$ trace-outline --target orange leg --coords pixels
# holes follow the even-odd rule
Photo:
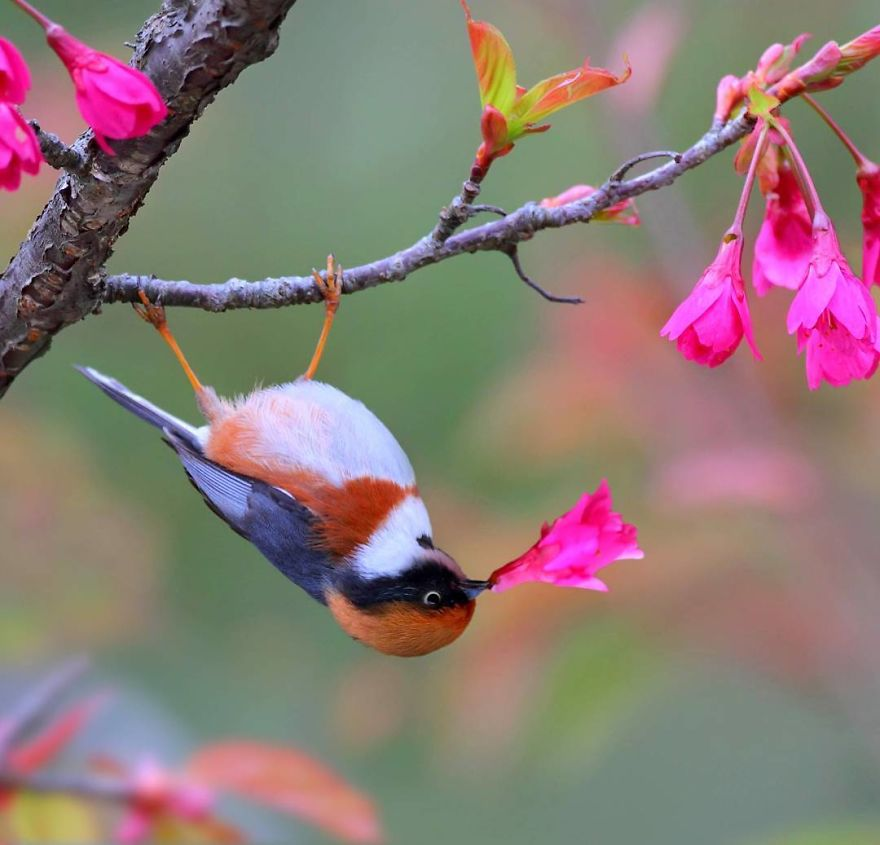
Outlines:
[[[322,330],[309,366],[302,378],[309,380],[313,378],[323,355],[329,333],[339,306],[343,273],[342,267],[335,264],[334,256],[330,254],[327,259],[326,279],[323,279],[317,271],[313,269],[312,274],[322,293],[325,304],[325,315]]]
[[[138,295],[143,305],[133,304],[133,308],[139,316],[154,327],[168,345],[182,367],[196,394],[203,394],[204,388],[189,364],[168,326],[164,306],[157,304],[152,304],[143,290],[139,290]]]

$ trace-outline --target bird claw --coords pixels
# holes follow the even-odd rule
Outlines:
[[[343,276],[343,268],[336,265],[334,257],[331,253],[327,258],[326,274],[323,278],[314,268],[311,273],[324,300],[325,308],[324,324],[311,361],[308,368],[301,378],[308,380],[313,378],[323,354],[329,332],[339,305],[342,292]]]
[[[316,269],[312,268],[312,274],[325,302],[326,308],[330,311],[335,311],[338,307],[342,292],[343,268],[336,264],[334,256],[330,254],[327,258],[326,273],[323,277]]]
[[[165,308],[160,302],[152,303],[142,288],[137,291],[141,303],[133,303],[132,306],[135,312],[140,318],[149,323],[155,328],[160,331],[167,327],[167,320]]]

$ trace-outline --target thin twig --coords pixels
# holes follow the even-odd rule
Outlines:
[[[464,254],[482,251],[506,251],[542,230],[588,222],[598,213],[626,199],[668,186],[686,172],[700,165],[750,132],[755,122],[745,115],[720,126],[713,126],[695,144],[672,160],[644,174],[622,181],[607,180],[598,190],[585,199],[554,208],[545,208],[532,201],[502,218],[454,234],[441,243],[436,242],[433,232],[410,246],[388,257],[346,270],[342,293],[348,294],[389,282],[401,281],[418,269]],[[119,274],[105,277],[105,302],[138,302],[138,289],[142,288],[153,302],[160,296],[166,306],[195,307],[215,312],[239,308],[271,308],[322,301],[322,294],[311,275],[270,278],[254,282],[234,278],[222,283],[206,284],[150,278],[132,274]]]
[[[0,717],[0,767],[17,740],[33,728],[35,723],[43,719],[59,698],[88,669],[89,661],[84,657],[77,657],[63,663],[46,676],[43,680],[27,692],[10,712]]]
[[[481,188],[479,182],[468,178],[463,184],[460,194],[453,198],[449,206],[443,208],[439,215],[438,221],[430,237],[434,244],[441,245],[462,225],[470,218],[471,207],[475,199],[479,196]]]
[[[833,119],[828,111],[821,105],[810,95],[805,93],[800,96],[819,116],[834,133],[847,149],[859,170],[864,169],[871,163],[867,158],[849,137],[840,125]]]
[[[608,181],[612,183],[618,183],[622,181],[624,177],[631,168],[640,163],[649,160],[662,157],[666,157],[675,162],[680,161],[681,153],[674,151],[650,151],[634,156],[625,162],[610,176]]]
[[[545,300],[556,303],[571,304],[582,304],[584,300],[580,297],[576,296],[562,296],[551,293],[542,287],[524,272],[520,262],[517,248],[515,246],[504,252],[510,259],[518,276],[524,283],[542,296]]]
[[[84,156],[76,149],[65,144],[57,135],[43,130],[36,120],[30,119],[28,123],[34,131],[37,137],[43,157],[50,166],[56,169],[64,169],[75,174],[82,175],[87,171],[88,165]]]
[[[481,213],[491,213],[503,217],[507,216],[507,212],[498,206],[487,204],[477,204],[469,207],[469,218]]]

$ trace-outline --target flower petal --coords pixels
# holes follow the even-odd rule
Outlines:
[[[812,223],[796,177],[788,165],[782,165],[777,172],[777,182],[775,190],[767,195],[764,219],[755,246],[752,282],[758,294],[763,296],[773,285],[796,290],[805,278],[808,269],[812,251]]]
[[[47,29],[47,41],[68,69],[75,87],[77,103],[83,117],[95,132],[98,143],[106,151],[112,153],[104,137],[125,139],[142,136],[165,118],[168,111],[166,104],[150,79],[140,71],[108,55],[95,50],[71,36],[62,28],[56,25]]]
[[[870,163],[861,169],[858,175],[858,183],[863,196],[862,222],[863,228],[863,256],[862,277],[865,285],[880,284],[880,166]]]
[[[835,262],[836,288],[827,308],[837,321],[858,341],[867,338],[871,340],[875,339],[870,336],[876,324],[876,307],[865,285],[849,271],[849,267],[842,267]]]
[[[677,339],[718,300],[722,293],[721,285],[708,286],[702,283],[702,278],[685,300],[678,306],[660,332],[661,336],[673,340]]]
[[[787,317],[787,329],[789,334],[794,334],[799,328],[812,329],[816,324],[823,311],[827,308],[836,288],[836,277],[830,273],[819,274],[815,266],[811,264],[804,282],[801,286],[790,306]]]
[[[0,100],[17,105],[22,104],[31,85],[31,79],[29,69],[21,54],[13,43],[4,38],[0,37]]]
[[[844,386],[855,380],[867,379],[873,376],[877,369],[880,358],[876,345],[867,340],[857,340],[842,327],[823,319],[813,331],[799,333],[799,345],[801,350],[806,350],[806,370],[808,385],[811,390],[817,389],[823,380],[834,387]]]

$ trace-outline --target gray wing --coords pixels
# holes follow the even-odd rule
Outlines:
[[[323,604],[326,588],[333,580],[335,569],[328,554],[315,548],[315,515],[287,492],[259,480],[236,473],[210,460],[173,432],[167,429],[163,432],[166,441],[176,452],[191,482],[201,494],[209,507],[238,533],[255,545],[278,570]]]
[[[170,431],[179,439],[184,441],[192,448],[199,449],[199,440],[197,428],[172,415],[135,393],[118,381],[103,374],[92,368],[77,366],[76,369],[89,380],[97,386],[107,395],[127,410],[159,429]]]

